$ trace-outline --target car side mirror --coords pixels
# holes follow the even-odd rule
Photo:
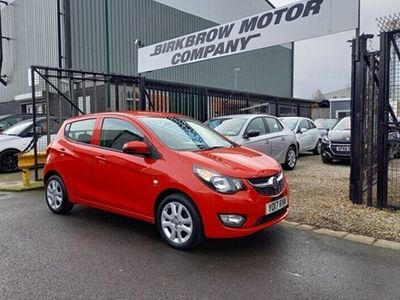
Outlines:
[[[138,155],[149,156],[150,154],[149,148],[147,144],[143,142],[139,141],[134,141],[124,144],[123,148],[123,152],[127,154]]]
[[[302,134],[308,131],[306,128],[301,128],[299,133]]]
[[[261,133],[260,131],[256,130],[250,130],[245,134],[244,138],[251,138],[259,136]]]

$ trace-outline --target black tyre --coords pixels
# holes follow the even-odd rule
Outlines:
[[[66,214],[70,212],[74,205],[69,201],[67,191],[65,187],[64,183],[60,177],[56,175],[52,175],[47,181],[45,187],[45,192],[46,202],[49,208],[53,213],[58,214]]]
[[[0,172],[3,173],[9,173],[16,172],[19,170],[18,165],[18,159],[17,155],[19,151],[12,149],[8,149],[10,150],[4,150],[0,155]]]
[[[156,223],[162,239],[172,247],[181,250],[189,250],[194,248],[200,244],[204,239],[204,234],[203,227],[200,215],[197,209],[190,199],[183,194],[175,193],[164,198],[158,206],[156,214]]]
[[[323,163],[327,164],[331,164],[333,160],[327,156],[321,156],[322,160]]]
[[[320,155],[322,151],[322,141],[320,138],[317,143],[315,148],[313,150],[313,154],[316,155]]]
[[[297,154],[296,150],[294,146],[290,146],[286,155],[286,160],[284,164],[283,163],[283,168],[286,170],[293,170],[295,167],[297,163]]]

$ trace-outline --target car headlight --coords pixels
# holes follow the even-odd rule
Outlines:
[[[218,192],[226,194],[232,194],[245,189],[243,182],[239,179],[226,176],[215,172],[210,170],[195,166],[194,165],[193,171],[205,184],[213,189]]]
[[[330,140],[328,136],[326,135],[324,135],[322,139],[322,142],[326,144],[330,144],[331,141]]]

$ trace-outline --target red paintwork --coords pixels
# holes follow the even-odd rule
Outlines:
[[[155,223],[155,203],[160,194],[168,190],[180,191],[192,199],[199,211],[202,219],[206,237],[215,238],[225,238],[245,236],[264,229],[284,219],[287,213],[262,225],[253,226],[256,221],[265,214],[265,204],[271,201],[270,197],[260,195],[244,180],[247,189],[232,195],[220,194],[206,186],[193,172],[193,165],[207,168],[225,175],[243,179],[273,175],[282,170],[281,166],[273,159],[256,151],[243,147],[219,149],[200,152],[180,152],[169,149],[149,130],[139,120],[141,116],[181,116],[173,114],[142,112],[125,112],[121,113],[102,113],[73,118],[64,123],[57,136],[48,149],[48,157],[44,172],[44,179],[55,172],[64,180],[71,202],[86,205]],[[101,125],[104,117],[114,117],[129,121],[139,128],[161,155],[160,159],[155,160],[148,157],[136,156],[99,147]],[[72,120],[97,118],[91,145],[72,142],[64,138],[64,126]],[[246,215],[247,220],[241,228],[230,228],[223,225],[217,215],[221,213]],[[289,196],[289,188],[285,175],[285,189],[278,197]],[[154,179],[158,181],[158,186],[153,184]]]

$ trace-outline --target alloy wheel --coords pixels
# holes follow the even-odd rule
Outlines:
[[[296,153],[293,149],[289,149],[288,153],[287,154],[287,164],[290,168],[294,168],[295,167],[297,158],[296,157]]]
[[[161,226],[164,233],[167,238],[173,243],[177,245],[181,245],[187,242],[190,238],[193,232],[193,221],[189,211],[184,205],[178,202],[170,202],[162,208],[161,219]]]
[[[63,200],[64,195],[63,194],[63,190],[60,184],[57,180],[53,179],[48,182],[46,193],[47,202],[52,209],[56,211],[57,210],[61,207]]]

